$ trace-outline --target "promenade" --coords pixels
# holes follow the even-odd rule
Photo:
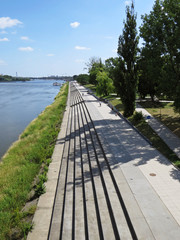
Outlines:
[[[40,197],[37,209],[34,218],[35,228],[28,236],[28,240],[41,240],[49,239],[53,240],[60,239],[64,240],[74,239],[78,240],[85,239],[105,239],[109,240],[118,239],[140,239],[144,240],[151,239],[164,240],[168,239],[180,240],[180,172],[163,156],[155,149],[122,118],[104,103],[101,103],[84,88],[74,83],[70,83],[70,88],[69,97],[65,114],[48,173],[48,181],[46,184],[46,193]]]

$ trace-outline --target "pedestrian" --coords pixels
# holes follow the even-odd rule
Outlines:
[[[99,100],[99,105],[101,108],[101,102]]]

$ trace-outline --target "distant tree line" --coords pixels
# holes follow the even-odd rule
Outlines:
[[[54,80],[59,80],[72,81],[73,79],[73,77],[69,76],[57,76],[41,77],[15,77],[8,75],[0,75],[0,82],[4,82],[17,81],[29,81],[33,79]]]
[[[86,84],[88,83],[96,85],[96,91],[101,95],[107,95],[114,90],[121,98],[124,108],[124,115],[127,117],[132,115],[135,109],[135,104],[136,92],[143,98],[150,95],[153,102],[155,97],[159,97],[168,98],[174,101],[175,111],[180,112],[180,4],[179,0],[156,0],[150,13],[142,16],[142,24],[139,29],[139,36],[137,32],[136,23],[137,16],[134,10],[134,5],[133,0],[131,6],[126,6],[126,19],[124,22],[124,27],[122,33],[119,37],[117,52],[118,56],[115,58],[108,58],[103,64],[100,58],[91,58],[87,64],[88,74],[82,74],[73,77],[82,84]],[[140,37],[144,40],[141,48],[138,48],[139,39]]]
[[[69,76],[50,76],[46,77],[34,77],[30,79],[36,79],[51,80],[59,80],[72,81],[73,79],[73,77]]]
[[[7,75],[0,75],[0,82],[4,82],[19,81],[29,81],[30,79],[31,78],[19,77],[14,77]]]

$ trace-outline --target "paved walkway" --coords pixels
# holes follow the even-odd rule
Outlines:
[[[138,112],[142,112],[143,116],[147,119],[148,116],[148,120],[147,121],[149,125],[150,125],[152,129],[154,129],[156,133],[160,136],[169,147],[170,149],[174,151],[179,158],[180,158],[180,139],[174,134],[164,125],[151,115],[148,111],[143,108],[142,108],[140,104],[136,103],[136,111]]]
[[[104,103],[100,103],[82,87],[77,85],[78,92],[75,87],[71,86],[71,94],[65,114],[62,129],[59,136],[52,159],[48,174],[48,181],[46,185],[46,193],[41,196],[38,205],[34,218],[35,226],[34,230],[28,236],[28,240],[53,239],[75,239],[79,240],[84,239],[140,239],[144,240],[148,239],[167,240],[171,239],[175,240],[180,238],[180,172],[163,156],[157,151],[144,139],[123,119],[117,115]]]

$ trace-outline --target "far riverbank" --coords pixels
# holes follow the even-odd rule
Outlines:
[[[22,77],[14,77],[7,75],[0,75],[0,82],[5,82],[20,81],[30,81],[31,79],[30,78]]]

